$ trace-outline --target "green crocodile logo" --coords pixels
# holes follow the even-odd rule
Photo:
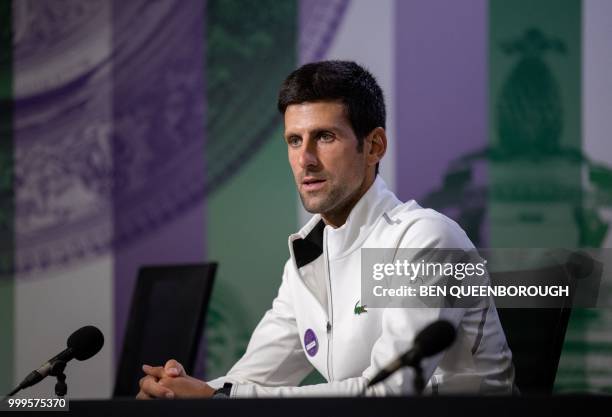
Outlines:
[[[359,304],[360,300],[358,300],[355,305],[354,309],[354,313],[355,315],[359,315],[363,313],[367,313],[368,312],[366,308],[367,307],[366,305],[360,306]]]

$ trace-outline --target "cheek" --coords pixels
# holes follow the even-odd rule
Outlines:
[[[288,162],[292,170],[294,170],[295,165],[296,167],[296,162],[295,155],[290,151],[288,151]]]
[[[297,158],[289,152],[288,159],[289,165],[294,176],[295,177],[297,178],[298,173],[300,168],[299,169],[299,164]]]
[[[352,177],[359,176],[364,169],[364,163],[362,154],[354,154],[356,150],[348,149],[342,153],[336,156],[333,162],[334,166],[338,167],[337,171],[338,175],[345,177]]]

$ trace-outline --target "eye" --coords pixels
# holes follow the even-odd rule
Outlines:
[[[334,140],[334,135],[330,132],[322,132],[319,136],[320,141],[325,142],[330,142]]]
[[[292,147],[296,147],[300,145],[302,141],[300,137],[296,136],[291,136],[286,139],[287,144]]]

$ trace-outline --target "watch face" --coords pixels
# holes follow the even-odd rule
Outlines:
[[[214,394],[213,393],[213,398],[229,398],[231,393],[231,391],[233,384],[229,383],[225,383],[222,388],[216,390]]]

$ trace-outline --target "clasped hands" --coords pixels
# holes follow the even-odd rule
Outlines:
[[[175,360],[171,359],[162,368],[161,366],[155,367],[144,364],[142,368],[146,375],[139,382],[140,390],[136,397],[138,399],[143,399],[164,398],[168,399],[179,398],[210,398],[216,391],[205,382],[187,375],[182,365]]]

